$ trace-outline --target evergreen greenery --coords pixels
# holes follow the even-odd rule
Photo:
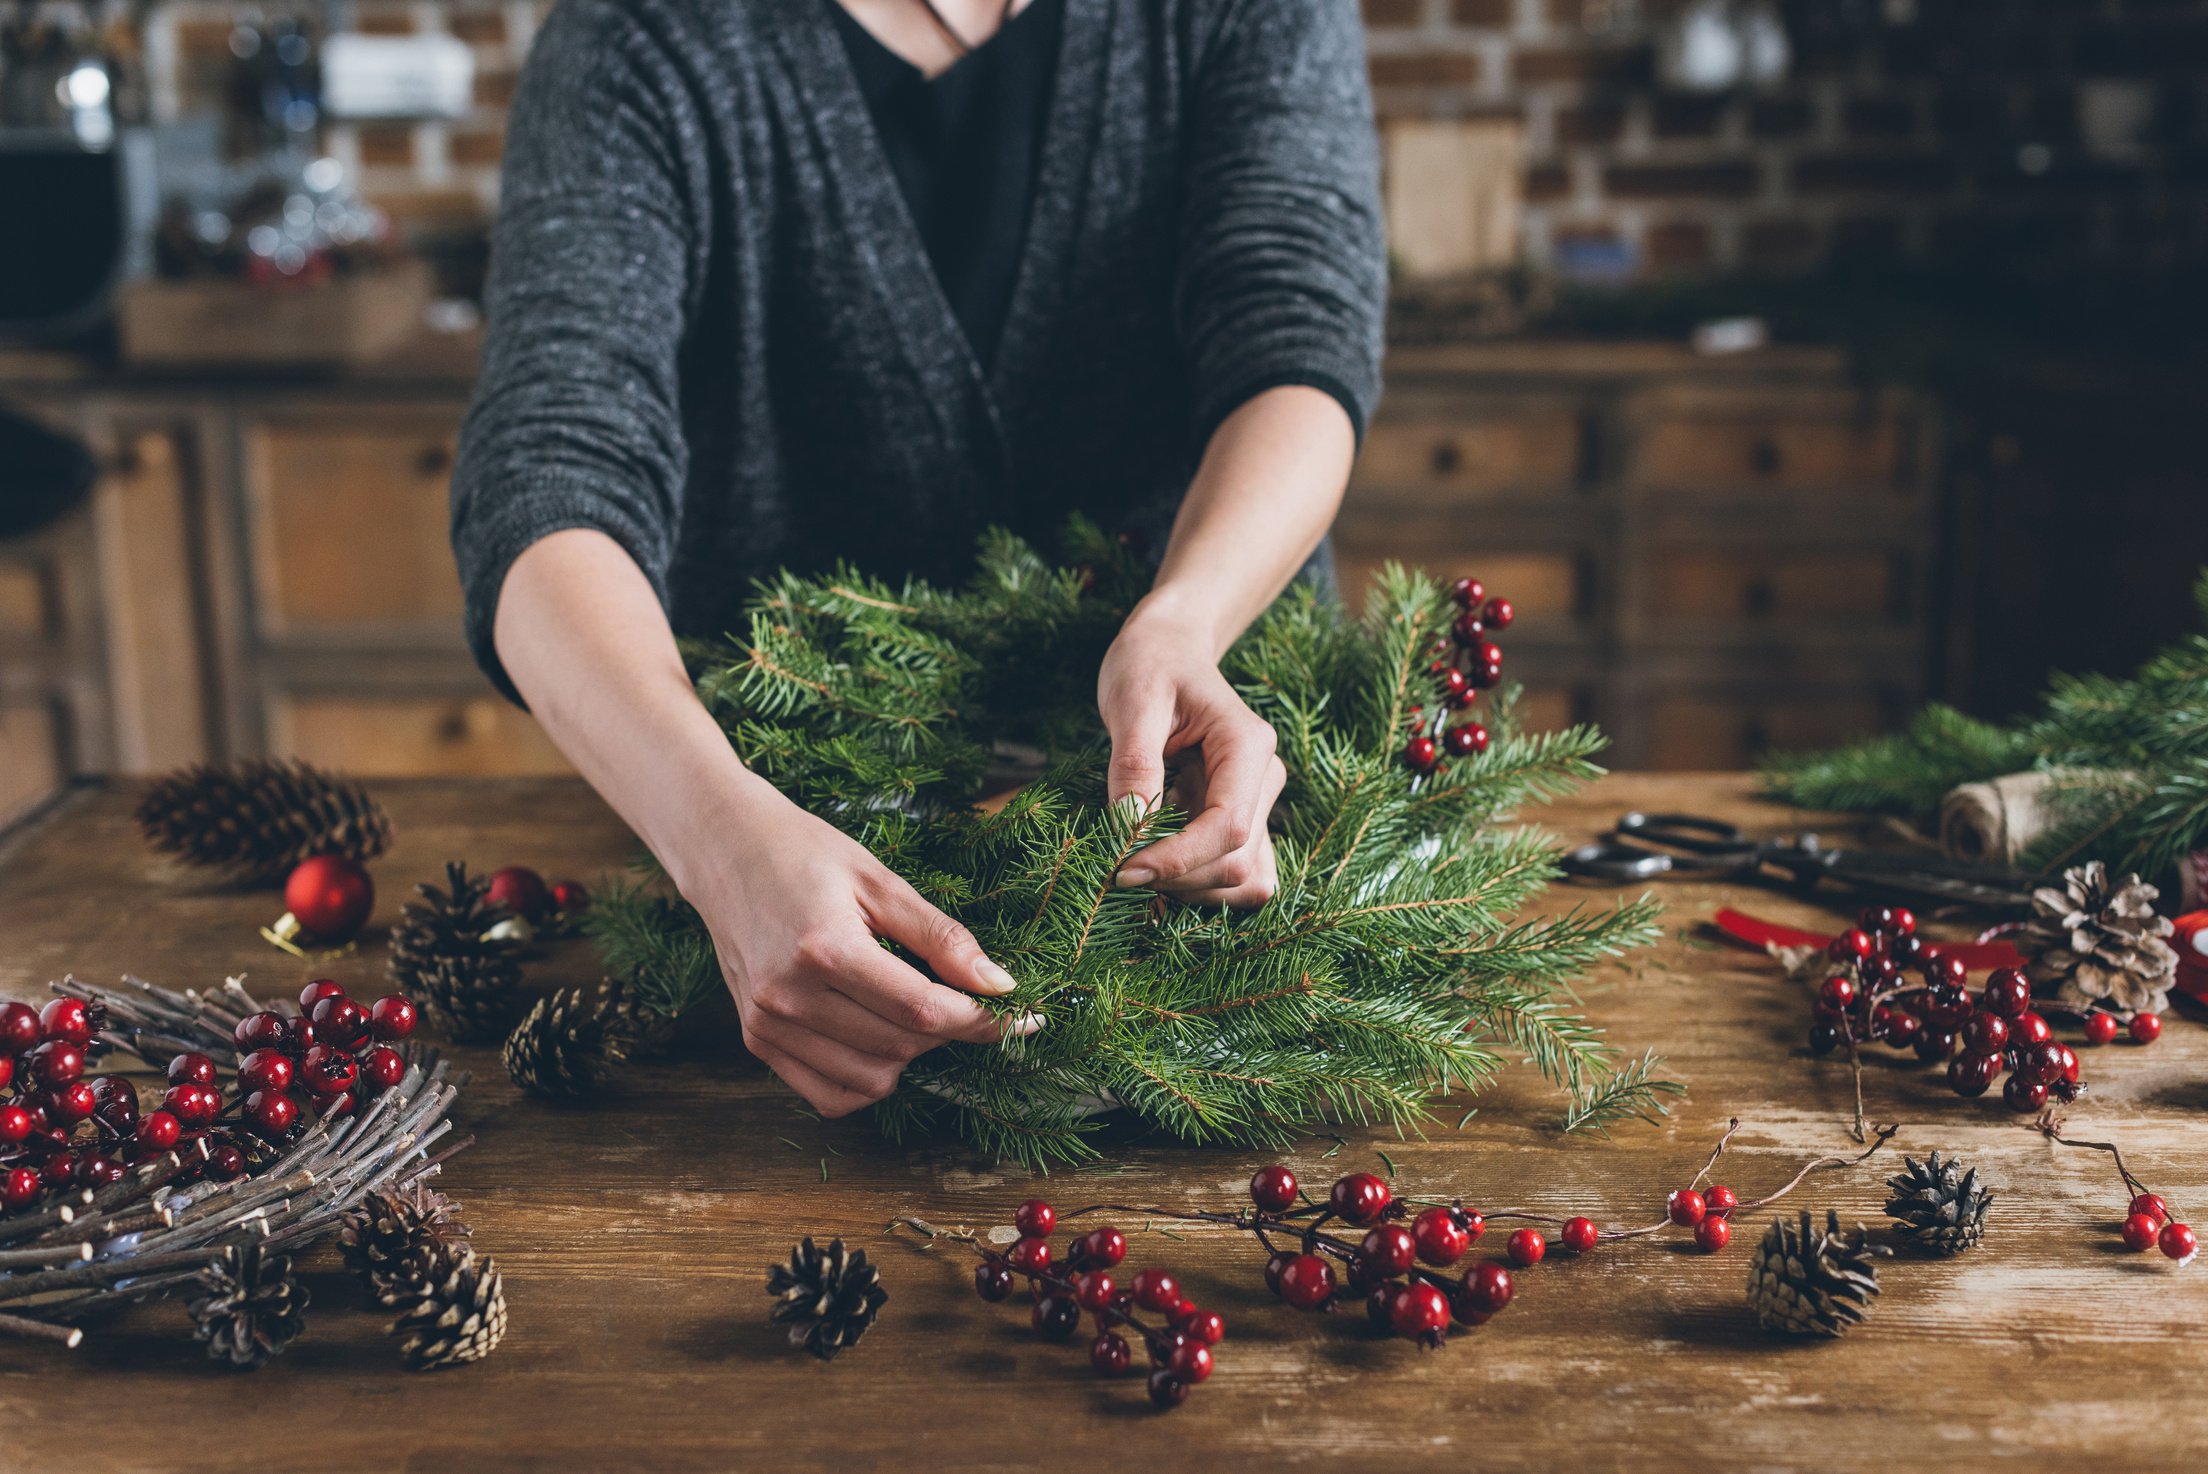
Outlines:
[[[1392,566],[1380,576],[1361,622],[1307,587],[1286,594],[1227,656],[1224,673],[1276,731],[1290,782],[1273,814],[1280,888],[1255,911],[1188,906],[1112,882],[1130,856],[1183,821],[1172,809],[1104,803],[1105,740],[1094,709],[1094,671],[1148,573],[1091,526],[1069,533],[1072,567],[1053,567],[1009,534],[991,534],[968,587],[891,586],[846,570],[820,579],[785,575],[760,588],[743,635],[688,651],[699,693],[746,762],[807,808],[843,828],[971,929],[1021,985],[989,1008],[1044,1014],[1048,1028],[996,1046],[947,1045],[912,1064],[900,1092],[876,1108],[880,1128],[899,1141],[945,1132],[1032,1167],[1087,1158],[1100,1106],[1118,1106],[1186,1141],[1279,1145],[1324,1122],[1415,1122],[1437,1092],[1484,1083],[1512,1050],[1570,1093],[1574,1128],[1660,1113],[1675,1087],[1644,1057],[1625,1066],[1574,1008],[1567,983],[1594,963],[1653,937],[1654,907],[1646,899],[1525,922],[1515,918],[1557,873],[1550,841],[1503,818],[1596,776],[1594,730],[1520,734],[1507,694],[1482,716],[1496,736],[1488,752],[1415,777],[1399,759],[1417,707],[1440,711],[1428,665],[1454,611],[1433,581]],[[690,908],[641,888],[617,889],[592,910],[590,924],[611,968],[660,1011],[674,1016],[723,990],[710,942]],[[1041,749],[1046,770],[993,813],[972,805],[997,742]]]
[[[2086,858],[2101,858],[2114,871],[2156,877],[2208,842],[2208,634],[2195,632],[2160,651],[2129,681],[2101,675],[2057,676],[2036,715],[2007,727],[1978,721],[1944,705],[1927,706],[1903,732],[1831,751],[1780,757],[1763,774],[1769,793],[1805,807],[1893,813],[1931,826],[1951,788],[2031,769],[2049,770],[2057,823],[2024,858],[2029,867],[2051,872]],[[2208,572],[2194,589],[2203,625],[2208,628]]]

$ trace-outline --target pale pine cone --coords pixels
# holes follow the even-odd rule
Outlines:
[[[2104,864],[2096,860],[2064,872],[2062,888],[2043,887],[2034,892],[2035,918],[2024,931],[2045,945],[2029,966],[2035,984],[2054,987],[2060,1001],[2082,1008],[2098,1004],[2129,1011],[2162,1012],[2167,1006],[2178,955],[2166,939],[2175,930],[2172,922],[2154,911],[2159,889],[2132,874],[2112,883]]]

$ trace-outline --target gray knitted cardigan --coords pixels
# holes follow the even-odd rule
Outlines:
[[[554,529],[592,527],[615,538],[646,573],[682,634],[726,630],[753,579],[783,565],[815,570],[843,559],[885,574],[957,575],[983,526],[998,522],[1045,541],[1075,509],[1152,539],[1164,530],[1215,424],[1262,387],[1314,383],[1343,397],[1361,425],[1376,396],[1385,277],[1373,126],[1355,0],[1069,0],[1027,237],[997,359],[983,371],[939,288],[822,0],[560,0],[535,43],[512,114],[488,301],[489,339],[452,486],[452,529],[476,657],[510,695],[490,639],[497,595],[513,558]]]

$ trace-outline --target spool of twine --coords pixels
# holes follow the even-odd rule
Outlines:
[[[2057,775],[2043,770],[2010,774],[1990,781],[1962,785],[1950,792],[1942,803],[1939,831],[1941,850],[1950,860],[2011,865],[2053,823],[2046,792]]]

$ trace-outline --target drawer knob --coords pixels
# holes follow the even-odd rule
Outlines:
[[[1751,577],[1743,586],[1742,599],[1744,614],[1749,617],[1760,618],[1769,617],[1773,612],[1776,601],[1773,586],[1766,577]]]
[[[1454,440],[1444,440],[1436,444],[1431,455],[1432,471],[1438,476],[1453,476],[1462,466],[1462,453]]]
[[[1779,473],[1782,463],[1782,456],[1777,442],[1768,436],[1757,437],[1750,448],[1749,458],[1752,471],[1758,476],[1769,477]]]
[[[439,444],[422,448],[416,455],[414,464],[417,474],[426,478],[447,474],[452,466],[452,453],[448,447]]]

